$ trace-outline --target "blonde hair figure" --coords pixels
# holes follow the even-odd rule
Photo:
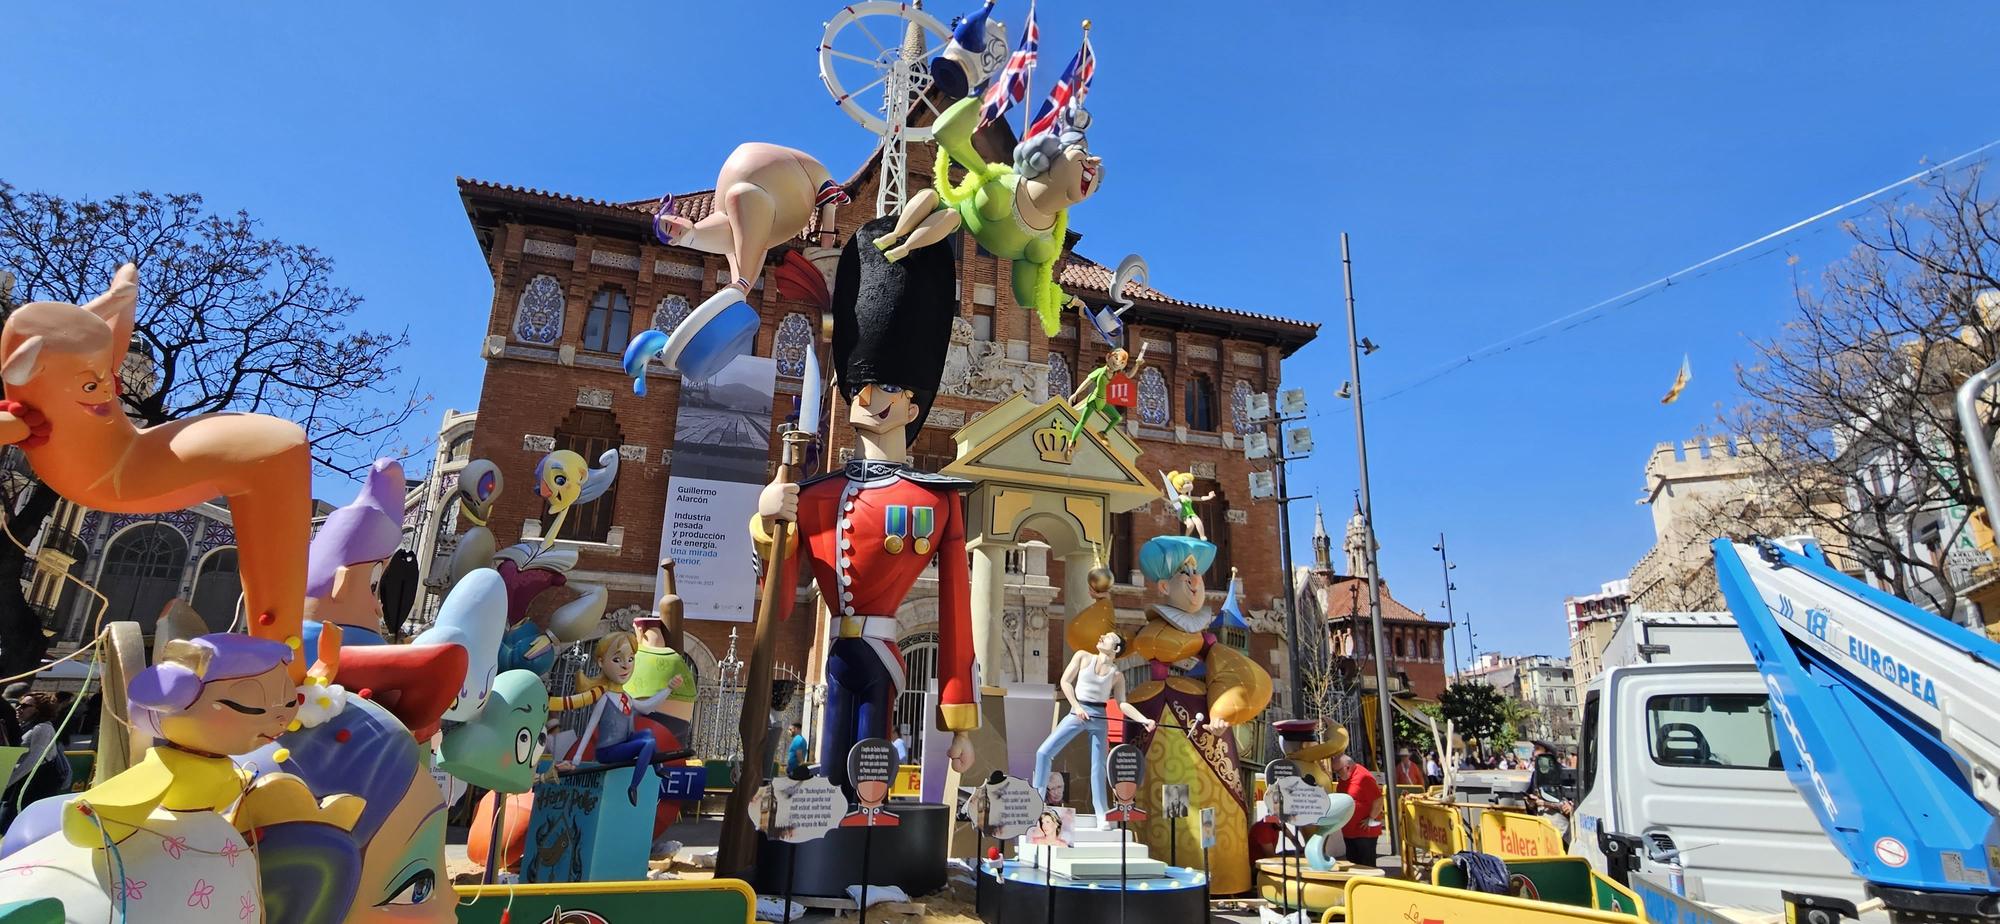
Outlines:
[[[592,708],[591,718],[565,761],[573,765],[582,760],[585,751],[595,741],[593,760],[599,765],[634,760],[633,772],[628,787],[628,799],[637,804],[636,794],[659,748],[651,729],[637,727],[633,717],[657,710],[679,685],[679,677],[650,697],[635,700],[623,691],[633,672],[638,646],[636,636],[631,631],[615,630],[598,639],[592,655],[600,670],[595,678],[579,672],[576,693],[549,698],[549,712]]]
[[[1191,472],[1170,471],[1161,475],[1167,488],[1170,502],[1175,507],[1181,522],[1184,536],[1193,536],[1206,540],[1205,525],[1195,510],[1194,504],[1212,500],[1218,495],[1212,491],[1198,498],[1191,495],[1195,479]]]

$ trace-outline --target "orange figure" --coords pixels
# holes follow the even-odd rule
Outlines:
[[[137,269],[126,263],[103,295],[82,306],[53,302],[33,302],[16,308],[0,330],[0,373],[9,399],[0,403],[0,443],[21,446],[37,474],[57,493],[80,505],[111,513],[163,513],[226,496],[238,538],[239,562],[251,635],[299,646],[306,584],[306,549],[310,531],[310,460],[307,436],[297,424],[266,415],[220,412],[139,430],[120,407],[117,374],[126,357],[136,320]],[[305,678],[306,659],[294,656],[288,667],[294,683]]]

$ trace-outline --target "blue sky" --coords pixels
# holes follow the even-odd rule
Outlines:
[[[1106,187],[1073,217],[1085,253],[1103,261],[1143,251],[1160,288],[1188,298],[1322,322],[1324,336],[1287,365],[1288,383],[1311,390],[1319,454],[1294,471],[1294,485],[1326,499],[1337,532],[1355,486],[1351,417],[1331,393],[1347,375],[1336,235],[1352,234],[1362,331],[1385,348],[1365,362],[1367,390],[1378,397],[1475,348],[1669,272],[2000,136],[1990,44],[2000,9],[1978,3],[1386,4],[1210,4],[1043,1],[1043,89],[1076,47],[1079,19],[1091,17],[1101,69],[1091,95],[1093,149],[1108,160]],[[139,189],[201,192],[215,209],[246,209],[283,238],[320,247],[337,259],[339,280],[367,297],[366,324],[408,328],[416,347],[404,360],[444,408],[475,405],[481,368],[475,352],[492,289],[452,183],[457,174],[619,200],[708,185],[725,152],[743,140],[770,140],[811,150],[841,175],[866,156],[870,140],[828,102],[812,54],[831,2],[621,4],[343,4],[29,5],[9,11],[8,85],[0,93],[0,175],[20,186],[85,197]],[[1544,342],[1369,406],[1373,483],[1385,578],[1412,608],[1439,610],[1438,531],[1450,534],[1461,606],[1476,620],[1482,650],[1562,651],[1561,599],[1623,576],[1652,541],[1640,470],[1655,441],[1683,439],[1739,397],[1730,368],[1789,313],[1793,253],[1809,276],[1847,247],[1831,223],[1762,258],[1744,261]],[[1685,352],[1695,381],[1677,406],[1657,404]],[[1001,0],[999,16],[1016,29],[1026,0]]]

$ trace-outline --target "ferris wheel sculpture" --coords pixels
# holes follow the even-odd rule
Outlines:
[[[826,24],[818,52],[820,76],[832,99],[848,116],[878,138],[882,153],[876,215],[894,214],[905,200],[907,184],[907,144],[931,140],[929,124],[951,100],[935,101],[930,61],[946,54],[954,36],[951,28],[913,3],[888,0],[865,0],[843,6]],[[980,58],[988,62],[996,52],[1004,59],[1007,41],[1000,23],[982,23],[984,32]],[[931,113],[924,125],[910,125],[911,116],[920,110]],[[974,87],[984,74],[972,74]],[[990,2],[977,16],[990,11]]]

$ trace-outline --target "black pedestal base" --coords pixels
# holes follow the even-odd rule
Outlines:
[[[901,821],[896,827],[860,827],[834,828],[820,839],[795,845],[760,837],[753,887],[760,894],[774,896],[784,895],[787,872],[796,863],[791,889],[793,895],[847,898],[846,887],[861,884],[864,844],[869,852],[867,879],[873,885],[895,885],[913,897],[936,892],[945,886],[952,812],[944,805],[894,801],[887,806]]]
[[[1005,864],[1005,882],[996,882],[992,862],[980,864],[977,910],[981,919],[989,924],[1046,924],[1100,921],[1200,922],[1206,920],[1207,885],[1202,871],[1169,866],[1168,876],[1128,880],[1122,894],[1117,879],[1074,881],[1058,876],[1047,882],[1042,871],[1022,862],[1010,861]]]

